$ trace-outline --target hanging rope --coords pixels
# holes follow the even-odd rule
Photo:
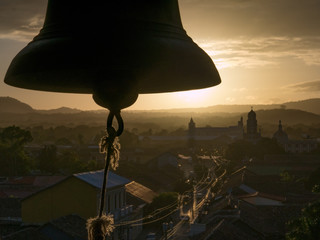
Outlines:
[[[123,131],[123,121],[119,111],[110,111],[107,121],[106,135],[102,137],[99,144],[101,153],[105,153],[105,164],[103,182],[101,190],[100,203],[99,215],[97,217],[88,219],[87,222],[88,240],[104,240],[106,235],[110,235],[114,228],[114,223],[112,215],[106,215],[103,213],[104,209],[105,200],[107,183],[109,167],[111,165],[112,169],[116,169],[119,165],[120,151],[120,145],[117,137],[121,135]],[[115,116],[118,123],[118,130],[116,131],[112,126],[113,120]]]

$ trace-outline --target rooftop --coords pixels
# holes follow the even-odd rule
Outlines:
[[[285,197],[268,194],[259,192],[255,192],[255,193],[248,194],[243,196],[239,196],[238,198],[243,200],[247,202],[255,205],[270,206],[279,206],[283,205],[282,203],[286,201],[286,199]]]
[[[104,170],[100,170],[98,171],[85,172],[83,173],[73,174],[73,176],[97,188],[101,188],[103,183]],[[107,188],[111,188],[127,184],[131,182],[130,180],[116,174],[110,171],[109,171],[108,175]]]
[[[48,238],[40,233],[38,231],[36,228],[28,228],[24,229],[14,233],[7,236],[3,237],[3,240],[50,240],[50,238]]]
[[[64,240],[68,237],[67,239],[79,239],[77,240],[84,239],[82,240],[87,239],[86,220],[77,215],[73,214],[65,216],[64,216],[49,222],[40,227],[38,231],[40,232],[51,239],[58,239],[62,236],[60,232],[63,232],[65,236]]]
[[[134,181],[133,181],[125,185],[126,191],[127,193],[131,194],[131,195],[140,199],[149,204],[150,203],[151,203],[154,197],[158,195],[155,192],[148,188]]]

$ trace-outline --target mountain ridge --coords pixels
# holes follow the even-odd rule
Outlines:
[[[0,112],[5,113],[14,113],[18,112],[23,113],[30,113],[35,111],[31,106],[16,99],[6,96],[8,97],[0,97]]]
[[[295,109],[304,111],[320,115],[320,98],[316,98],[312,99],[308,99],[299,101],[288,102],[281,104],[247,104],[219,105],[215,105],[207,107],[195,108],[186,108],[168,109],[146,110],[122,110],[128,112],[137,112],[135,113],[143,112],[160,113],[158,112],[179,113],[188,113],[186,112],[195,113],[193,112],[202,113],[208,112],[215,113],[242,113],[248,111],[253,107],[254,111],[260,110],[283,109]],[[82,110],[74,108],[62,107],[55,109],[41,110],[35,109],[29,105],[11,97],[0,97],[0,112],[5,113],[30,113],[57,114],[71,114],[84,112],[99,113],[105,112],[107,110]]]
[[[182,111],[168,111],[164,110],[152,111],[140,111],[126,110],[122,111],[122,116],[124,120],[126,129],[131,129],[135,128],[146,131],[150,129],[158,130],[165,129],[186,129],[189,121],[192,116],[197,126],[215,126],[224,127],[236,125],[242,115],[245,124],[246,123],[247,115],[251,108],[251,105],[241,105],[241,109],[238,104],[235,112],[218,112],[193,109],[189,109]],[[20,108],[18,107],[16,112],[12,111],[7,111],[8,107],[7,105],[5,111],[0,111],[0,127],[5,127],[15,125],[22,127],[42,126],[46,128],[52,127],[63,126],[75,127],[80,125],[95,126],[99,126],[104,127],[106,122],[108,110],[88,111],[82,111],[78,109],[61,108],[54,110],[36,110],[29,106],[17,100],[10,99],[6,99],[8,103],[18,104]],[[267,110],[264,104],[263,109],[254,109],[257,115],[258,125],[264,128],[272,125],[277,126],[280,119],[284,126],[292,126],[298,124],[320,126],[320,115],[313,113],[297,109],[287,109],[283,106]],[[3,98],[0,98],[3,107]],[[25,110],[20,111],[21,107]]]

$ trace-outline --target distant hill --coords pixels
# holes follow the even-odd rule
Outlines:
[[[226,105],[215,105],[207,107],[199,108],[189,108],[173,109],[153,110],[153,112],[203,112],[226,113],[240,113],[250,111],[252,106],[255,111],[260,110],[283,109],[295,109],[304,111],[320,115],[320,97],[315,99],[311,99],[293,102],[288,102],[280,104],[254,104],[248,105],[250,104]]]
[[[251,106],[255,111],[258,110],[268,110],[281,108],[282,106],[281,104],[277,104],[263,105],[262,104],[256,105],[252,104],[254,105],[217,105],[208,107],[202,110],[204,110],[212,112],[223,112],[236,113],[247,112],[251,110]]]
[[[320,115],[320,98],[316,98],[314,99],[310,99],[293,102],[288,102],[280,104],[256,104],[248,105],[250,104],[236,105],[215,105],[207,107],[197,108],[188,108],[170,109],[148,110],[149,111],[141,110],[133,110],[129,112],[142,113],[140,112],[157,113],[163,112],[172,113],[233,113],[241,113],[250,111],[252,106],[255,111],[260,110],[283,109],[295,109],[317,114]],[[77,109],[73,108],[63,107],[55,109],[45,110],[38,110],[34,109],[30,106],[16,99],[9,97],[0,97],[0,112],[22,113],[33,112],[43,113],[48,114],[56,114],[60,113],[64,114],[79,113],[84,111]],[[87,112],[96,113],[100,113],[105,110],[92,110]]]
[[[70,114],[83,112],[83,111],[78,109],[65,107],[61,107],[61,108],[46,110],[37,110],[38,113],[51,114],[59,114],[57,113],[66,114]]]
[[[195,108],[184,108],[164,109],[148,110],[148,112],[160,112],[181,113],[191,112],[202,113],[209,113],[207,112],[216,113],[240,113],[248,111],[250,111],[250,110],[252,106],[254,110],[263,110],[279,108],[283,108],[282,104],[275,104],[265,105],[261,104],[257,105],[252,105],[246,104],[247,105],[242,105],[238,104],[240,105],[215,105],[207,107]],[[136,112],[146,111],[144,110],[136,110]]]
[[[295,109],[275,109],[271,110],[260,110],[256,111],[258,123],[260,124],[269,123],[278,124],[279,120],[281,120],[283,124],[288,125],[292,125],[301,123],[302,124],[308,125],[315,124],[319,124],[320,122],[320,115]],[[245,120],[247,117],[246,115]]]
[[[20,101],[14,98],[8,97],[0,97],[0,113],[24,113],[31,113],[35,111],[32,107],[27,104]]]
[[[297,109],[313,113],[320,115],[320,98],[317,98],[313,99],[304,100],[300,101],[283,103],[286,107],[286,108],[291,109]]]
[[[251,105],[218,105],[206,108],[182,109],[143,111],[124,110],[122,114],[125,124],[126,129],[136,128],[140,130],[146,130],[151,129],[155,130],[168,129],[186,128],[191,117],[195,120],[197,126],[226,126],[237,125],[237,121],[243,116],[246,125],[247,115],[251,108]],[[107,110],[91,111],[82,111],[77,109],[65,108],[66,107],[50,110],[35,110],[30,106],[15,99],[8,97],[0,97],[0,128],[14,124],[22,127],[35,126],[53,127],[61,125],[70,126],[84,125],[105,127],[107,115]],[[282,120],[283,124],[287,126],[298,124],[311,125],[313,124],[320,125],[320,114],[313,113],[319,111],[317,108],[320,99],[312,99],[298,102],[291,102],[280,105],[252,105],[257,114],[258,123],[260,126],[273,125],[277,125],[279,120]],[[310,112],[303,110],[309,108]],[[290,109],[295,107],[298,109]]]
[[[64,114],[79,113],[83,111],[78,109],[73,108],[63,107],[55,109],[45,110],[38,110],[34,109],[29,105],[18,100],[14,98],[8,97],[0,97],[0,113],[15,113],[19,114],[32,113],[55,114],[59,114],[59,113]]]

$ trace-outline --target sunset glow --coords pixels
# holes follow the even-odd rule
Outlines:
[[[200,90],[194,90],[181,92],[173,93],[178,102],[179,101],[190,106],[195,106],[204,105],[206,104],[211,92],[211,90],[209,89],[202,89]]]
[[[140,95],[138,101],[128,109],[158,109],[188,107],[203,107],[218,104],[282,103],[288,101],[319,97],[320,91],[320,29],[318,25],[320,21],[320,5],[318,0],[286,0],[282,1],[272,0],[255,1],[249,0],[242,1],[194,0],[181,0],[179,4],[183,26],[191,38],[211,57],[219,71],[222,81],[220,85],[212,88],[183,92]],[[11,2],[0,2],[1,12],[6,13],[0,16],[0,78],[3,79],[11,60],[39,31],[43,23],[47,1],[28,0],[28,8],[24,7],[23,1]],[[50,93],[15,88],[4,84],[1,80],[0,96],[10,96],[27,103],[37,109],[59,108],[63,106],[87,110],[92,109],[99,109],[92,99],[91,95]]]

